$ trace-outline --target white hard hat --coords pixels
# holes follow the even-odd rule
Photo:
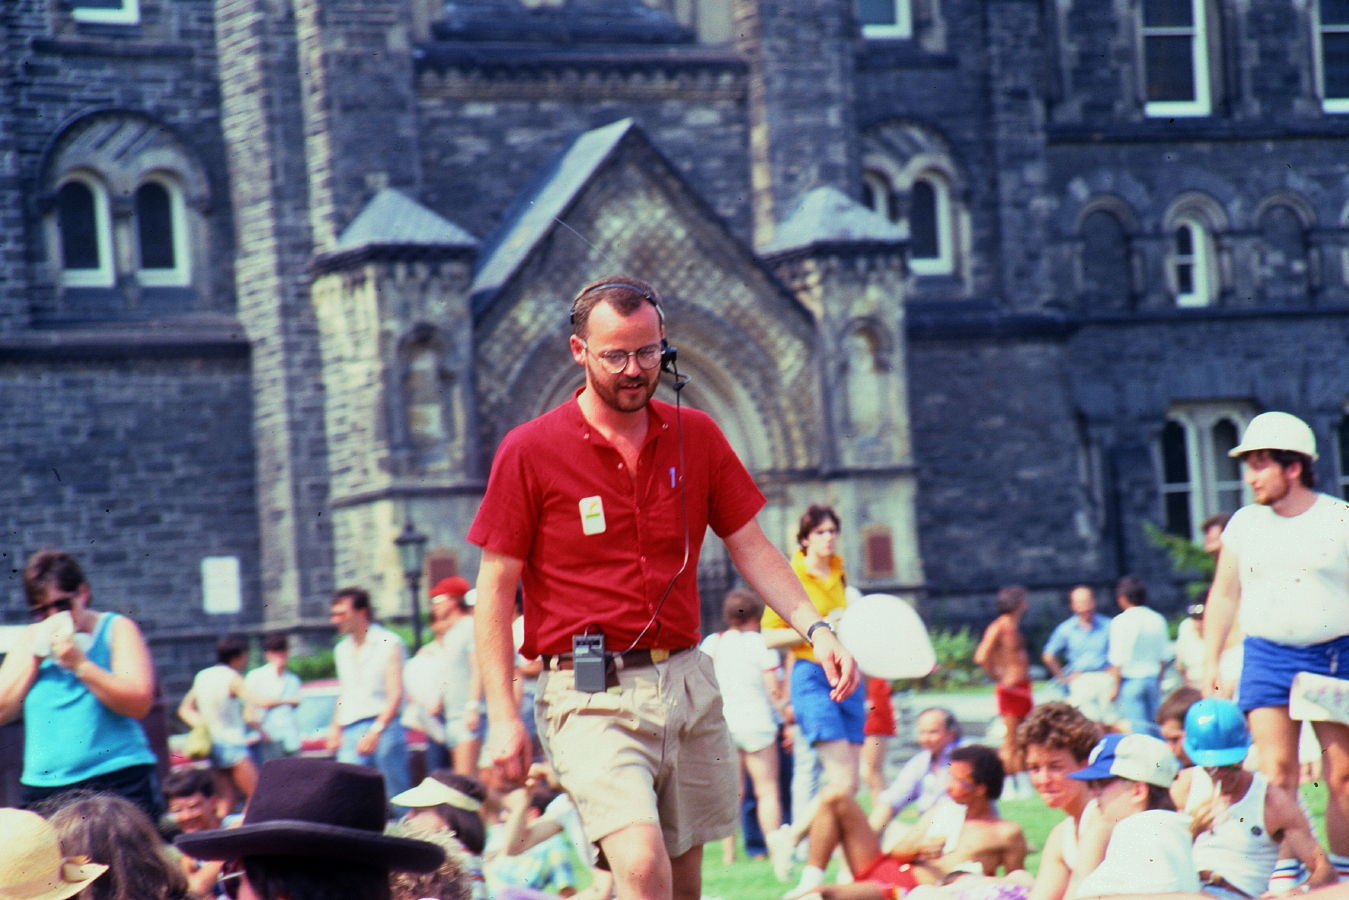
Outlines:
[[[1274,411],[1260,414],[1250,421],[1240,443],[1229,452],[1229,457],[1238,457],[1245,453],[1261,450],[1282,450],[1296,452],[1307,456],[1314,460],[1318,459],[1315,435],[1304,421],[1290,413]]]

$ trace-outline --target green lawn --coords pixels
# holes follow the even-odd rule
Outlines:
[[[706,845],[704,853],[703,878],[703,897],[724,900],[772,900],[785,894],[794,884],[782,884],[777,881],[767,860],[746,860],[742,848],[735,862],[729,866],[722,864],[720,843]],[[1026,868],[1033,873],[1038,870],[1040,852],[1050,831],[1062,818],[1060,813],[1047,809],[1037,798],[1000,801],[999,808],[1003,817],[1018,823],[1024,828],[1031,851],[1026,860]],[[1324,786],[1307,784],[1302,790],[1313,820],[1317,824],[1319,836],[1323,839],[1322,825],[1326,799]]]

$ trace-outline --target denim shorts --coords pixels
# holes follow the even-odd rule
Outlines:
[[[1243,643],[1244,657],[1237,697],[1240,708],[1245,712],[1259,708],[1288,706],[1293,678],[1302,671],[1349,680],[1349,634],[1322,643],[1304,646],[1282,644],[1255,637],[1246,637]]]
[[[859,689],[839,703],[830,698],[830,686],[822,666],[814,661],[798,659],[793,664],[791,674],[791,699],[795,716],[805,739],[812,744],[828,741],[845,740],[853,744],[863,744],[866,715],[866,691]]]
[[[221,769],[231,768],[246,759],[250,758],[248,745],[221,741],[213,741],[210,754],[210,761],[213,767]]]

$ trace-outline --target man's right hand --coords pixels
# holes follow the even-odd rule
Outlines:
[[[506,720],[490,722],[488,732],[488,753],[498,776],[508,783],[515,784],[523,783],[530,768],[533,758],[532,742],[519,715]]]

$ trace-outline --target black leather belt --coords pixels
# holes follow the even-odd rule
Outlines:
[[[606,670],[615,671],[633,668],[639,668],[666,661],[672,657],[694,648],[687,647],[674,650],[656,649],[642,649],[630,651],[626,653],[606,653]],[[574,662],[571,653],[554,655],[543,655],[542,659],[546,668],[553,670],[573,670]]]

